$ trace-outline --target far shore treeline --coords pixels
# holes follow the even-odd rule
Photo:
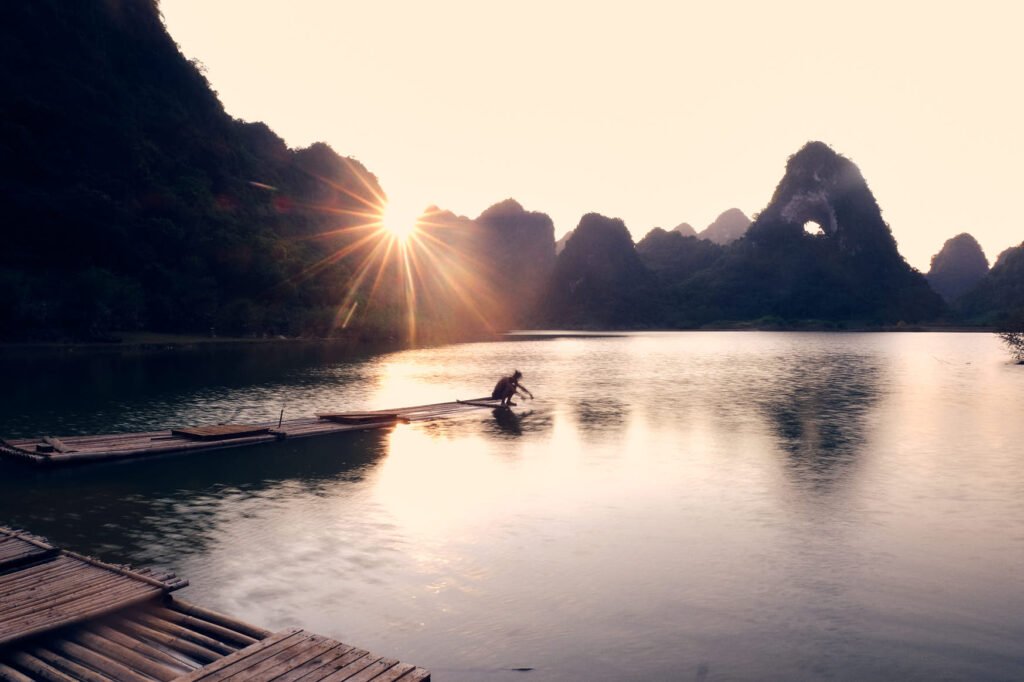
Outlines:
[[[4,96],[0,101],[0,194],[4,208],[3,248],[0,252],[0,338],[7,340],[102,340],[133,330],[228,336],[341,336],[359,339],[457,340],[515,328],[690,328],[734,326],[843,328],[930,324],[1012,327],[1024,319],[1024,244],[1003,251],[992,266],[969,233],[950,237],[925,276],[907,265],[859,168],[822,142],[810,142],[789,157],[770,203],[751,220],[733,208],[701,233],[684,223],[671,230],[654,228],[636,245],[621,219],[585,214],[569,237],[556,244],[551,218],[506,199],[472,219],[434,208],[424,214],[417,238],[404,248],[373,226],[387,196],[370,169],[320,143],[294,151],[265,125],[229,117],[198,66],[184,58],[165,29],[154,0],[95,2],[6,2],[0,10],[0,71]]]

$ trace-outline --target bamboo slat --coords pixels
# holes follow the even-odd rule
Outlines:
[[[42,633],[103,615],[119,609],[152,599],[154,594],[149,593],[135,594],[120,592],[113,600],[95,599],[83,604],[73,613],[56,613],[49,611],[37,617],[25,618],[15,622],[6,633],[0,633],[0,644]]]

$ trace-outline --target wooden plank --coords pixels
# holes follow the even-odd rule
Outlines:
[[[382,658],[381,659],[354,675],[344,679],[348,682],[370,682],[400,663],[396,659]]]
[[[373,679],[373,682],[394,682],[416,669],[414,665],[403,663],[398,663],[398,664],[379,675]]]
[[[293,629],[274,634],[256,644],[219,659],[208,665],[182,678],[176,682],[193,682],[197,680],[204,679],[250,656],[257,655],[266,650],[291,641],[298,641],[303,631],[299,629]]]
[[[55,437],[49,436],[44,436],[42,439],[45,443],[51,446],[53,450],[63,453],[70,450],[63,441]]]
[[[431,678],[431,675],[429,671],[420,667],[416,667],[412,672],[401,678],[400,682],[429,682]]]
[[[368,652],[362,649],[354,648],[349,651],[318,668],[297,679],[295,682],[318,682],[333,673],[348,666],[357,661],[367,659],[366,664],[378,659]]]
[[[312,658],[274,678],[274,682],[294,682],[312,671],[323,668],[333,661],[353,651],[353,647],[331,640],[327,640],[321,645],[323,649]]]
[[[323,413],[316,416],[320,419],[346,424],[367,424],[390,423],[408,423],[408,419],[397,413]]]
[[[275,654],[266,658],[258,664],[246,667],[243,671],[233,673],[232,679],[243,680],[247,682],[267,682],[282,672],[297,666],[315,654],[307,653],[315,649],[327,639],[322,636],[309,634],[306,639]]]
[[[269,427],[247,424],[225,424],[221,425],[214,425],[180,428],[171,430],[172,435],[201,440],[217,440],[246,437],[264,434],[269,431]]]
[[[381,660],[380,656],[370,653],[349,663],[337,669],[325,677],[321,678],[319,682],[341,682],[348,679],[358,673]]]

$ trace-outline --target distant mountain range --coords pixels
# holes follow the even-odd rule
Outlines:
[[[751,221],[739,209],[728,209],[701,232],[684,222],[670,231],[654,228],[636,245],[623,221],[591,213],[556,243],[551,219],[508,198],[471,219],[436,208],[423,217],[418,241],[404,253],[371,225],[387,196],[371,170],[322,143],[292,150],[266,126],[229,117],[198,67],[184,58],[166,31],[154,0],[122,0],[116,3],[38,0],[4,5],[0,30],[0,110],[0,198],[5,208],[5,244],[0,259],[0,337],[27,339],[101,339],[126,329],[226,334],[356,335],[362,338],[457,339],[519,326],[688,328],[720,323],[797,324],[888,324],[932,321],[998,323],[1024,313],[1024,244],[1002,253],[991,270],[975,239],[966,234],[952,238],[934,258],[927,279],[906,264],[867,184],[854,164],[821,142],[810,142],[790,157],[770,203]]]

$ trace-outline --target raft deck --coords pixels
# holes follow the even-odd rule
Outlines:
[[[273,632],[171,597],[170,592],[188,584],[170,573],[115,566],[53,547],[40,538],[0,527],[0,547],[13,542],[19,563],[0,563],[0,680],[15,682],[55,681],[60,682],[179,682],[237,680],[388,682],[422,682],[431,678],[427,670],[302,630]]]
[[[289,439],[323,436],[350,431],[386,428],[401,423],[439,419],[482,408],[497,409],[501,401],[486,398],[475,399],[375,411],[324,413],[315,416],[267,423],[194,425],[159,431],[86,436],[44,437],[23,439],[0,440],[0,456],[41,465],[61,465],[106,460],[136,458],[175,453],[208,451],[240,447]]]

